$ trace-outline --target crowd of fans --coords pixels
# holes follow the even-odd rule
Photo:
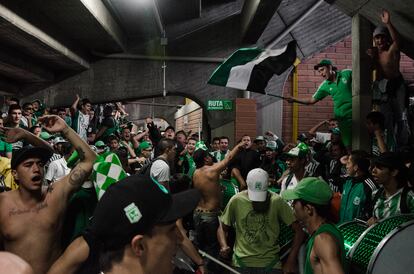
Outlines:
[[[16,98],[7,98],[0,121],[0,187],[0,247],[23,258],[29,265],[10,254],[1,254],[0,259],[16,262],[9,269],[21,268],[28,273],[172,273],[172,261],[184,268],[173,270],[180,274],[194,268],[199,273],[225,273],[225,265],[234,267],[239,273],[296,273],[302,264],[306,273],[345,273],[345,253],[342,235],[335,225],[358,219],[370,225],[397,214],[414,213],[414,150],[404,137],[398,140],[390,133],[394,128],[381,111],[368,113],[365,127],[371,138],[371,147],[366,150],[350,150],[349,113],[319,123],[298,137],[295,143],[287,143],[270,130],[259,136],[245,135],[231,148],[229,136],[215,136],[211,141],[203,140],[201,132],[192,134],[169,126],[162,131],[150,117],[145,120],[146,127],[140,131],[128,118],[128,114],[120,103],[93,106],[89,100],[76,97],[71,108],[48,108],[39,100],[21,104]],[[314,67],[323,74],[332,67],[332,63],[325,60]],[[282,257],[282,237],[290,238],[290,253]],[[318,96],[307,102],[314,103],[328,94],[324,91],[317,91]],[[300,248],[307,238],[304,263],[300,258]],[[394,132],[404,132],[405,124],[400,122]],[[350,72],[334,73],[345,79],[351,77]]]

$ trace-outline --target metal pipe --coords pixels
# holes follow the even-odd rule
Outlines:
[[[152,102],[146,102],[132,101],[128,101],[129,104],[147,105],[151,106],[155,106],[170,107],[174,107],[179,108],[177,107],[181,107],[184,105],[167,104],[158,103]]]
[[[127,54],[123,53],[119,54],[109,54],[109,55],[93,51],[93,55],[107,59],[131,59],[140,60],[165,61],[188,62],[212,63],[222,63],[225,59],[226,58],[204,57],[182,56],[154,56],[135,54]]]
[[[160,32],[161,36],[161,37],[165,38],[166,33],[165,32],[164,24],[163,24],[161,16],[159,10],[158,6],[155,0],[151,0],[151,1],[153,5],[154,13],[156,22]]]
[[[297,18],[295,22],[285,29],[282,33],[266,46],[266,49],[270,49],[272,48],[278,43],[290,32],[301,22],[306,18],[318,7],[326,0],[319,0],[315,3],[301,15]]]
[[[220,261],[207,253],[206,252],[199,249],[198,251],[201,255],[202,256],[207,258],[213,262],[225,268],[233,273],[237,274],[241,274],[241,273],[232,268],[225,264]]]

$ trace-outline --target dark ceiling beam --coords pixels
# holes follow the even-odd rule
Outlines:
[[[9,77],[17,80],[21,80],[25,82],[36,82],[41,81],[52,82],[54,79],[54,74],[50,71],[29,60],[21,55],[15,53],[17,51],[13,51],[6,48],[0,47],[0,71],[5,73],[9,75]]]
[[[39,45],[45,46],[49,49],[55,54],[61,55],[68,59],[72,62],[85,69],[88,69],[90,65],[89,62],[75,52],[59,41],[52,37],[47,33],[37,27],[33,25],[23,18],[9,9],[5,5],[0,4],[0,21],[2,24],[2,28],[7,29],[15,29],[17,34],[18,33],[22,34],[24,38],[28,41],[28,45],[34,41]]]
[[[257,42],[260,37],[282,1],[283,0],[245,0],[242,10],[242,14],[241,15],[242,19],[241,26],[242,37],[242,41],[246,43],[253,44]]]

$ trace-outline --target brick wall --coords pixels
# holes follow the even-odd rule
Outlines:
[[[236,98],[235,103],[235,142],[237,142],[242,136],[247,134],[253,139],[257,136],[256,128],[256,118],[257,114],[256,101],[253,99]]]
[[[199,121],[202,121],[202,110],[203,109],[199,108],[183,116],[179,117],[176,121],[175,125],[176,131],[181,130],[183,130],[187,132],[191,130],[193,134],[194,133],[197,133],[199,129]]]
[[[347,68],[351,69],[352,61],[351,42],[351,38],[349,37],[327,48],[322,52],[304,60],[299,64],[297,69],[298,73],[298,98],[308,98],[312,96],[321,82],[322,79],[313,67],[322,59],[330,59],[339,70]],[[298,124],[298,133],[306,132],[321,120],[328,119],[333,117],[333,103],[330,96],[312,106],[299,105]],[[282,132],[283,139],[288,142],[292,141],[292,105],[284,101],[283,105]],[[401,64],[401,71],[407,83],[414,83],[414,61],[402,53]],[[292,77],[289,77],[284,89],[283,94],[288,95],[292,95]]]

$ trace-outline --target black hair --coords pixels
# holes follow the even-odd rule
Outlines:
[[[212,144],[216,141],[220,141],[221,138],[219,137],[214,137],[212,140]]]
[[[111,105],[106,105],[103,110],[103,115],[104,117],[108,117],[112,116],[112,113],[114,109],[113,108]]]
[[[71,154],[72,150],[72,144],[69,142],[65,142],[63,143],[62,144],[62,152],[64,156],[69,155]]]
[[[358,167],[363,173],[367,174],[369,173],[370,163],[370,154],[363,150],[353,150],[350,155],[352,158],[352,162],[357,165],[358,165]]]
[[[106,272],[111,271],[112,268],[114,263],[120,263],[124,257],[125,247],[121,247],[121,248],[115,250],[105,251],[101,251],[99,257],[99,267],[102,272]]]
[[[367,120],[371,121],[374,125],[378,125],[383,131],[385,127],[385,117],[381,112],[375,111],[371,111],[366,117]]]
[[[319,216],[331,222],[333,222],[335,219],[332,213],[331,209],[331,205],[330,201],[327,205],[320,205],[309,202],[302,199],[295,200],[298,201],[303,205],[301,206],[309,205],[315,208],[315,210],[318,215]]]
[[[119,138],[115,135],[111,134],[113,135],[108,136],[107,141],[107,143],[109,143],[113,140],[117,140],[119,143]]]
[[[22,108],[24,109],[28,106],[33,104],[31,102],[27,102],[23,104]]]
[[[186,190],[189,189],[191,183],[191,179],[188,175],[180,173],[175,173],[171,178],[169,183],[170,189],[171,194],[173,194],[181,192]]]
[[[66,114],[66,109],[62,107],[61,107],[56,110],[59,112],[60,112],[64,111]]]
[[[226,139],[228,140],[226,141],[229,141],[229,137],[225,136],[223,136],[219,137],[219,140]]]
[[[195,151],[193,155],[193,159],[196,165],[196,168],[200,168],[204,166],[204,159],[209,156],[212,157],[208,152],[202,149],[199,149]]]
[[[158,143],[158,147],[157,145],[159,155],[164,154],[167,149],[170,149],[174,147],[175,146],[175,142],[173,140],[165,138],[162,138]]]
[[[187,139],[187,133],[186,135],[185,131],[181,130],[180,130],[175,133],[176,137],[178,134],[183,134]]]
[[[192,140],[196,142],[198,141],[198,139],[191,136],[191,137],[188,138],[187,141]]]
[[[37,128],[41,128],[41,126],[37,125],[32,126],[29,130],[31,133],[34,133],[34,130]]]
[[[81,100],[81,104],[82,106],[87,104],[89,104],[87,103],[92,104],[90,100],[86,98],[85,98]]]
[[[20,105],[16,104],[12,104],[14,105],[10,105],[8,111],[9,116],[11,114],[13,110],[21,110],[21,109]]]
[[[9,101],[13,101],[17,103],[15,104],[19,104],[20,102],[20,100],[19,99],[15,97],[12,97],[7,100]]]

